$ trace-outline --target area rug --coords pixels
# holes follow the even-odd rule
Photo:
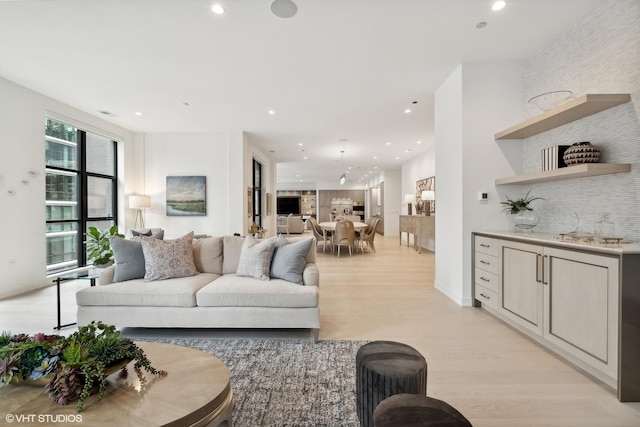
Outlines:
[[[366,342],[354,341],[321,341],[314,343],[309,341],[234,339],[169,339],[145,338],[141,340],[185,346],[201,350],[217,357],[229,367],[234,398],[233,427],[282,426],[359,426],[355,404],[355,359],[358,349]]]

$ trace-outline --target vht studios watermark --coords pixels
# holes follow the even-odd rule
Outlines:
[[[30,424],[39,423],[83,423],[82,415],[76,414],[6,414],[4,418],[7,423],[32,423]]]

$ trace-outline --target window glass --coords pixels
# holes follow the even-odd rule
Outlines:
[[[113,217],[113,189],[112,180],[98,177],[89,176],[87,182],[87,218],[92,218]]]
[[[115,153],[113,140],[91,133],[86,133],[86,168],[87,172],[92,173],[106,175],[115,175],[114,167],[115,167],[114,157]]]

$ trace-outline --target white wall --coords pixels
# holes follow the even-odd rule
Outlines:
[[[263,162],[267,188],[267,192],[274,193],[274,165],[265,153],[254,146],[244,133],[239,131],[200,133],[146,133],[145,138],[145,158],[144,162],[146,194],[151,196],[152,207],[146,211],[146,226],[151,227],[163,227],[168,237],[178,237],[192,231],[197,234],[220,235],[238,233],[245,235],[251,222],[248,212],[247,199],[247,188],[252,186],[252,161],[254,157]],[[193,176],[207,176],[207,216],[166,216],[166,176]],[[275,230],[275,220],[271,227],[267,227]]]
[[[45,211],[45,173],[44,120],[47,115],[120,141],[119,184],[122,189],[127,189],[125,177],[131,170],[131,165],[123,160],[132,153],[135,135],[131,132],[4,79],[0,77],[0,127],[2,131],[1,145],[3,154],[0,159],[0,234],[3,243],[0,248],[0,298],[25,292],[52,284],[46,278]],[[29,170],[39,174],[26,185],[20,181],[29,178]],[[125,211],[123,204],[120,208],[120,215]],[[9,190],[16,191],[12,196]]]
[[[276,195],[275,183],[276,181],[276,163],[266,152],[253,144],[248,134],[244,133],[244,172],[245,188],[253,185],[252,177],[253,165],[253,159],[255,159],[263,165],[262,170],[262,184],[263,188],[262,197],[262,212],[263,222],[262,226],[267,230],[267,236],[273,236],[277,234]],[[272,194],[272,210],[271,215],[266,215],[266,193]],[[241,234],[246,233],[252,222],[249,216],[245,214],[246,222],[244,225],[246,231]]]
[[[640,241],[640,148],[639,144],[640,132],[640,2],[636,0],[608,0],[597,10],[574,28],[562,34],[530,58],[524,66],[524,91],[521,103],[526,109],[526,117],[540,113],[526,103],[526,99],[549,90],[570,89],[578,96],[587,93],[631,93],[630,102],[519,142],[523,147],[523,168],[526,173],[540,170],[540,149],[559,144],[568,145],[581,141],[589,141],[601,149],[601,162],[631,163],[631,172],[627,173],[550,182],[530,186],[533,194],[546,200],[538,204],[540,222],[535,231],[554,233],[565,233],[574,230],[577,224],[575,213],[579,214],[587,231],[593,232],[593,225],[603,211],[609,211],[618,235],[633,241]],[[507,190],[510,196],[518,196],[524,189],[515,186]]]
[[[494,184],[495,178],[514,174],[514,165],[521,164],[521,148],[516,144],[498,144],[494,139],[494,133],[519,120],[523,116],[520,110],[522,65],[515,63],[478,63],[460,65],[436,92],[436,185],[438,202],[436,212],[436,288],[461,305],[471,305],[471,232],[479,230],[505,230],[506,218],[500,213],[499,196]],[[478,190],[490,193],[488,202],[477,201]]]
[[[404,194],[416,194],[416,181],[418,181],[435,175],[435,147],[431,146],[429,150],[402,165],[402,173],[401,171],[403,201],[402,214],[407,214],[407,204],[404,200]],[[435,239],[428,237],[422,237],[421,241],[419,242],[420,246],[429,250],[435,251]],[[438,188],[436,178],[436,193]],[[415,215],[415,206],[413,206],[413,212]]]

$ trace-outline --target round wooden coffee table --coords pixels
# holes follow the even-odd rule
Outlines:
[[[133,361],[128,365],[129,373],[128,378],[120,379],[117,372],[108,378],[109,384],[102,400],[98,400],[97,396],[91,396],[85,401],[83,411],[77,414],[74,402],[62,407],[50,400],[40,387],[20,386],[7,386],[0,388],[0,418],[10,422],[7,416],[14,417],[13,422],[20,425],[19,419],[26,420],[31,417],[34,424],[47,425],[47,421],[60,425],[74,424],[92,426],[207,426],[232,425],[232,393],[229,370],[225,364],[217,358],[201,351],[190,348],[160,343],[136,342],[144,351],[154,367],[168,372],[167,377],[155,377],[146,373],[146,385],[141,384],[133,368]],[[62,419],[69,419],[72,423],[64,424]]]

